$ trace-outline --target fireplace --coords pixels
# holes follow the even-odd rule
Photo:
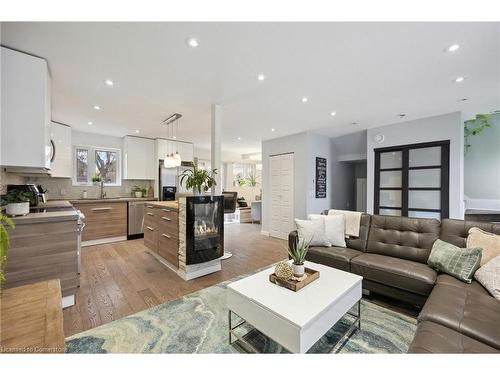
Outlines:
[[[186,198],[186,265],[190,265],[207,262],[222,257],[224,250],[224,229],[223,196],[190,196]]]

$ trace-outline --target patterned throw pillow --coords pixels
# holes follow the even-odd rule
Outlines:
[[[471,283],[475,272],[479,268],[481,259],[482,252],[482,248],[460,248],[456,246],[438,239],[434,243],[427,264],[434,269],[448,274],[464,282]]]
[[[498,300],[500,300],[500,255],[492,259],[484,265],[475,273],[474,278],[486,288],[490,294]]]

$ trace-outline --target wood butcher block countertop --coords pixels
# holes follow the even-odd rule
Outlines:
[[[145,204],[159,208],[168,208],[172,210],[178,211],[178,201],[149,201]]]
[[[18,287],[3,289],[0,295],[1,307],[0,330],[0,352],[7,353],[65,353],[65,340],[63,328],[63,317],[60,280],[48,280]]]

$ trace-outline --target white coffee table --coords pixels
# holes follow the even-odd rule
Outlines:
[[[229,284],[227,288],[227,300],[229,311],[229,340],[230,344],[240,341],[253,351],[257,351],[243,336],[239,336],[234,330],[246,322],[259,331],[280,344],[292,353],[305,353],[315,343],[346,314],[353,315],[355,319],[343,336],[339,339],[339,343],[356,329],[360,329],[360,302],[362,295],[362,277],[326,266],[306,261],[305,266],[320,271],[320,277],[299,291],[295,292],[269,282],[269,275],[274,272],[274,267],[265,270]],[[232,314],[238,315],[241,319],[237,326],[232,326]],[[352,314],[348,311],[357,303],[357,314]]]

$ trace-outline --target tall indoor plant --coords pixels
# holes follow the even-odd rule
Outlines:
[[[210,170],[212,171],[199,168],[197,165],[193,165],[192,169],[186,169],[179,175],[180,179],[180,183],[186,187],[186,189],[193,189],[193,195],[201,195],[210,188],[217,185],[214,177],[217,173],[217,169]]]
[[[6,227],[14,228],[14,222],[8,217],[0,213],[0,290],[2,285],[5,280],[5,272],[7,261],[7,256],[9,244],[9,235]]]

